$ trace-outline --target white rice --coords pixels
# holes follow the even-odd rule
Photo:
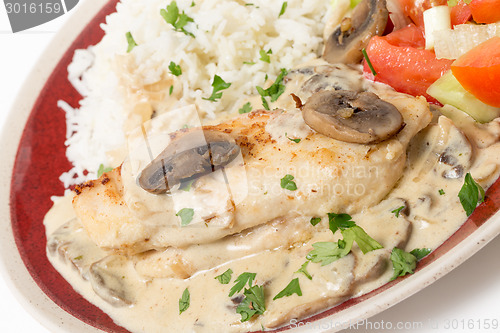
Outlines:
[[[172,100],[168,93],[163,95],[162,100],[154,102],[155,112],[160,113],[194,103],[202,119],[212,119],[225,112],[233,112],[242,106],[244,100],[256,93],[255,87],[264,85],[266,75],[273,81],[279,73],[281,68],[289,69],[317,57],[321,52],[325,15],[329,7],[329,0],[289,0],[285,13],[278,18],[284,0],[248,0],[251,4],[244,1],[226,0],[195,0],[194,7],[191,0],[177,0],[177,7],[195,20],[185,28],[194,34],[195,38],[173,30],[160,14],[160,10],[170,4],[172,0],[122,0],[117,7],[117,12],[107,17],[106,24],[101,25],[106,34],[101,42],[85,50],[77,50],[68,69],[70,81],[83,97],[78,110],[61,101],[58,105],[67,113],[67,157],[75,166],[60,177],[66,187],[95,177],[100,164],[107,166],[116,166],[118,160],[109,154],[125,146],[127,127],[133,119],[132,97],[146,85],[172,82],[178,98]],[[211,95],[214,75],[218,75],[232,86],[222,93],[221,101],[213,102],[202,99]],[[181,66],[183,74],[177,77],[171,75],[168,67],[171,61]],[[138,45],[128,54],[125,35],[129,31]],[[259,51],[272,49],[269,63],[260,60]]]

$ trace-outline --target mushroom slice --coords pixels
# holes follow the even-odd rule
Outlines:
[[[368,92],[364,92],[358,93],[353,91],[343,90],[332,91],[326,90],[313,94],[307,101],[302,110],[304,120],[311,128],[320,133],[335,139],[346,142],[366,144],[381,142],[391,137],[400,131],[404,126],[403,118],[398,110],[394,105],[382,100],[375,94]]]
[[[154,194],[162,194],[167,192],[172,187],[184,181],[192,180],[220,169],[231,162],[238,154],[240,150],[238,146],[229,134],[213,130],[204,130],[198,129],[177,137],[142,171],[138,178],[139,185],[145,190]]]
[[[388,11],[386,5],[386,0],[363,0],[355,8],[350,18],[345,17],[340,25],[330,36],[326,42],[323,56],[325,60],[331,63],[338,63],[355,64],[360,62],[363,56],[361,51],[368,43],[371,37],[383,34],[388,20]]]

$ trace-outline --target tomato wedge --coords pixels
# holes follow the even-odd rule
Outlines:
[[[460,0],[455,6],[451,7],[450,12],[451,22],[452,26],[458,25],[459,24],[463,24],[467,22],[471,19],[472,15],[472,13],[470,7],[462,0]]]
[[[428,9],[436,6],[443,5],[447,5],[447,0],[399,0],[404,13],[419,27],[424,27],[423,16],[423,12]]]
[[[500,37],[494,37],[479,45],[457,59],[451,66],[453,74],[463,87],[484,103],[496,107],[500,107]]]
[[[472,0],[469,5],[472,15],[473,19],[478,23],[494,23],[500,20],[500,0]]]
[[[426,92],[429,86],[446,72],[450,67],[452,60],[442,59],[437,59],[433,51],[423,49],[425,41],[422,29],[412,24],[383,37],[376,36],[371,39],[366,49],[367,54],[377,74],[376,77],[372,74],[366,61],[364,63],[364,75],[369,79],[388,84],[396,90],[405,93],[415,96],[425,96],[429,102],[438,103],[435,99],[429,96]]]

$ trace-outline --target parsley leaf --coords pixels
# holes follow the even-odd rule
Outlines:
[[[230,289],[229,297],[233,296],[234,294],[238,292],[238,293],[244,288],[247,283],[247,281],[250,288],[252,284],[252,283],[256,276],[256,273],[254,273],[244,272],[236,278],[235,283],[234,281],[235,285]]]
[[[266,97],[271,97],[271,102],[275,102],[281,95],[285,90],[286,86],[283,83],[284,78],[288,73],[287,69],[282,68],[280,73],[273,84],[269,88],[265,89],[261,87],[257,86],[256,88],[262,99],[263,105],[266,110],[269,110],[269,106],[267,102]]]
[[[288,190],[293,191],[297,190],[297,186],[295,182],[293,181],[294,177],[293,175],[287,174],[281,180],[280,184],[283,189],[287,189]]]
[[[419,248],[412,250],[410,253],[416,257],[418,261],[419,261],[426,256],[431,252],[431,249],[427,248],[417,249]]]
[[[248,113],[252,111],[252,106],[250,102],[248,102],[242,106],[239,110],[239,114],[243,114]]]
[[[161,8],[160,13],[166,22],[172,25],[175,31],[182,32],[186,35],[193,37],[196,37],[192,33],[185,30],[184,27],[190,22],[195,22],[192,18],[185,14],[185,12],[179,13],[179,9],[177,5],[176,1],[172,1],[168,6],[167,4],[166,10]]]
[[[181,218],[181,226],[185,226],[189,224],[192,220],[194,215],[194,210],[191,208],[183,208],[175,215],[178,216]]]
[[[236,312],[241,315],[241,323],[249,320],[256,314],[260,315],[264,313],[266,309],[265,306],[265,302],[264,291],[262,286],[255,285],[255,286],[245,289],[244,293],[245,299],[237,306]]]
[[[286,0],[282,5],[280,12],[278,17],[281,17],[285,12],[287,8],[288,4],[288,3]]]
[[[169,89],[169,95],[172,95],[174,87],[172,84]]]
[[[306,258],[314,263],[321,263],[321,267],[327,265],[345,256],[350,252],[352,247],[352,243],[347,243],[344,241],[340,241],[338,242],[317,242],[312,245],[314,249],[307,254]]]
[[[231,86],[231,83],[226,83],[220,76],[216,75],[215,75],[212,83],[213,91],[210,97],[208,98],[203,98],[204,100],[208,100],[214,102],[222,97],[222,92],[219,91],[227,89]]]
[[[393,264],[394,275],[391,279],[391,281],[395,279],[400,276],[403,276],[407,274],[413,274],[417,264],[417,260],[416,256],[412,254],[395,247],[392,251],[390,258]]]
[[[223,273],[222,274],[215,277],[221,284],[227,284],[230,282],[233,271],[230,268]]]
[[[173,61],[171,61],[168,68],[169,68],[170,72],[175,76],[180,76],[182,74],[182,70],[180,66],[180,65],[175,64]]]
[[[475,182],[470,173],[467,173],[465,177],[464,183],[458,195],[458,196],[463,207],[468,217],[472,214],[478,204],[484,202],[485,195],[485,191],[480,185]]]
[[[307,261],[303,264],[302,264],[301,268],[294,273],[302,273],[310,280],[312,280],[312,276],[310,274],[307,270],[307,267],[309,263],[309,261]]]
[[[358,246],[363,253],[364,254],[371,251],[383,248],[384,247],[372,238],[359,226],[355,225],[355,226],[349,228],[341,231],[345,241],[351,244],[354,240]]]
[[[329,227],[333,234],[339,229],[342,230],[352,227],[356,225],[351,216],[347,214],[342,214],[328,213],[329,223]]]
[[[128,44],[127,53],[131,52],[135,46],[139,46],[138,45],[135,41],[130,31],[126,33],[126,39]]]
[[[391,211],[391,213],[394,213],[397,219],[398,218],[399,218],[400,213],[405,207],[406,206],[401,206]]]
[[[293,139],[287,136],[287,133],[285,133],[285,137],[291,141],[296,143],[300,143],[301,139],[299,138]]]
[[[188,289],[186,288],[183,293],[180,299],[179,300],[179,314],[180,314],[188,309],[190,305],[190,294]]]
[[[442,189],[440,189],[439,192],[440,195],[444,195],[445,193],[446,192]]]
[[[97,172],[97,177],[99,178],[105,173],[109,172],[113,170],[114,169],[110,167],[106,167],[106,169],[103,164],[100,164]]]
[[[268,55],[272,54],[272,50],[270,48],[268,51],[262,50],[261,49],[259,53],[260,55],[260,60],[264,62],[270,63],[270,56]]]
[[[274,300],[279,299],[279,298],[291,296],[291,295],[296,294],[299,296],[302,296],[302,292],[300,288],[299,279],[295,278],[281,291],[272,299]]]
[[[320,223],[322,219],[318,217],[313,217],[312,219],[311,217],[310,223],[314,226],[315,226],[319,223]]]

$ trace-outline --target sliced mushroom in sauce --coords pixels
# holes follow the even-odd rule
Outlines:
[[[404,126],[403,118],[397,108],[393,105],[380,99],[377,95],[369,92],[358,92],[343,90],[334,91],[326,90],[313,94],[307,101],[302,110],[304,121],[313,129],[322,134],[338,140],[346,142],[367,144],[384,141],[399,132]]]
[[[350,18],[345,17],[340,25],[330,36],[326,42],[323,56],[325,60],[331,63],[341,63],[352,64],[359,63],[363,57],[362,53],[362,49],[366,47],[371,37],[378,35],[382,35],[387,24],[388,18],[388,12],[385,0],[363,0],[355,8]]]
[[[181,135],[173,140],[141,173],[138,178],[139,185],[145,190],[154,194],[162,194],[168,192],[170,188],[182,182],[200,177],[222,168],[231,162],[238,154],[240,150],[238,146],[229,134],[213,130],[205,130],[197,129]]]

